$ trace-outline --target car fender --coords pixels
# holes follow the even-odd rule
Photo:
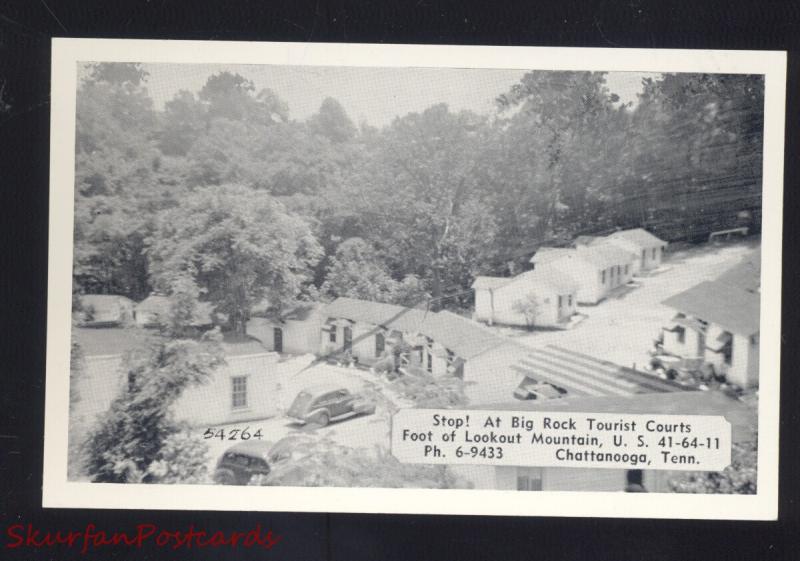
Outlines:
[[[325,412],[331,420],[333,416],[328,408],[324,407],[320,407],[309,411],[304,417],[308,421],[312,419],[320,413]]]

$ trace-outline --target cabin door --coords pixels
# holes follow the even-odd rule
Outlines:
[[[273,350],[280,353],[283,352],[283,333],[282,328],[278,327],[273,328]]]
[[[352,328],[349,326],[345,326],[343,329],[343,347],[344,351],[348,351],[352,350]]]

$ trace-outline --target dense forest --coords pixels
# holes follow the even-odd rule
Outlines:
[[[138,301],[153,291],[186,294],[214,303],[220,323],[238,330],[258,306],[282,309],[299,300],[315,300],[344,295],[402,304],[457,308],[469,302],[468,288],[476,274],[506,275],[521,271],[539,245],[565,243],[577,234],[604,234],[617,228],[646,227],[666,240],[700,240],[712,230],[743,222],[757,232],[760,226],[764,85],[762,76],[675,74],[645,79],[636,104],[624,103],[607,87],[604,72],[531,71],[508,91],[498,91],[493,115],[456,112],[441,104],[397,118],[385,127],[356,126],[336,99],[326,98],[315,115],[302,121],[291,118],[288,103],[269,89],[257,91],[251,80],[226,70],[210,75],[199,92],[181,91],[157,110],[147,90],[147,72],[137,64],[104,63],[85,68],[77,97],[74,282],[75,293],[121,294]]]

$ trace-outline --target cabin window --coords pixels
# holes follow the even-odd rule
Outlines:
[[[329,342],[334,343],[336,343],[337,338],[336,329],[334,326],[330,331],[329,334]]]
[[[432,373],[432,355],[429,351],[427,354],[427,363],[426,368],[429,373]]]
[[[686,328],[678,326],[675,331],[677,336],[678,341],[681,345],[685,343],[685,329]]]
[[[606,283],[606,270],[603,270],[601,274],[601,283],[604,284]]]
[[[517,468],[517,490],[522,491],[540,491],[543,489],[542,480],[542,472],[541,468]]]
[[[624,270],[625,275],[627,276],[629,273],[629,265],[626,264]]]
[[[572,308],[573,302],[572,295],[568,295],[568,307]]]
[[[454,361],[455,357],[455,353],[452,351],[448,349],[446,351],[447,355],[447,359],[448,363],[452,363]]]
[[[616,270],[617,276],[618,278],[621,274],[621,266],[617,265],[619,266],[616,266]]]
[[[559,295],[558,298],[558,308],[562,308],[563,306],[563,296]]]
[[[375,338],[375,357],[381,357],[385,350],[385,338],[383,333],[376,333]]]
[[[652,251],[652,259],[655,260],[657,255],[658,248],[653,248]]]
[[[232,378],[232,406],[234,409],[238,409],[247,407],[247,376],[238,376]]]

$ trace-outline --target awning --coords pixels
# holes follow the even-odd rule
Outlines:
[[[731,344],[732,340],[732,335],[727,332],[722,332],[719,336],[715,338],[713,342],[707,342],[706,348],[714,352],[720,352],[727,346]]]

